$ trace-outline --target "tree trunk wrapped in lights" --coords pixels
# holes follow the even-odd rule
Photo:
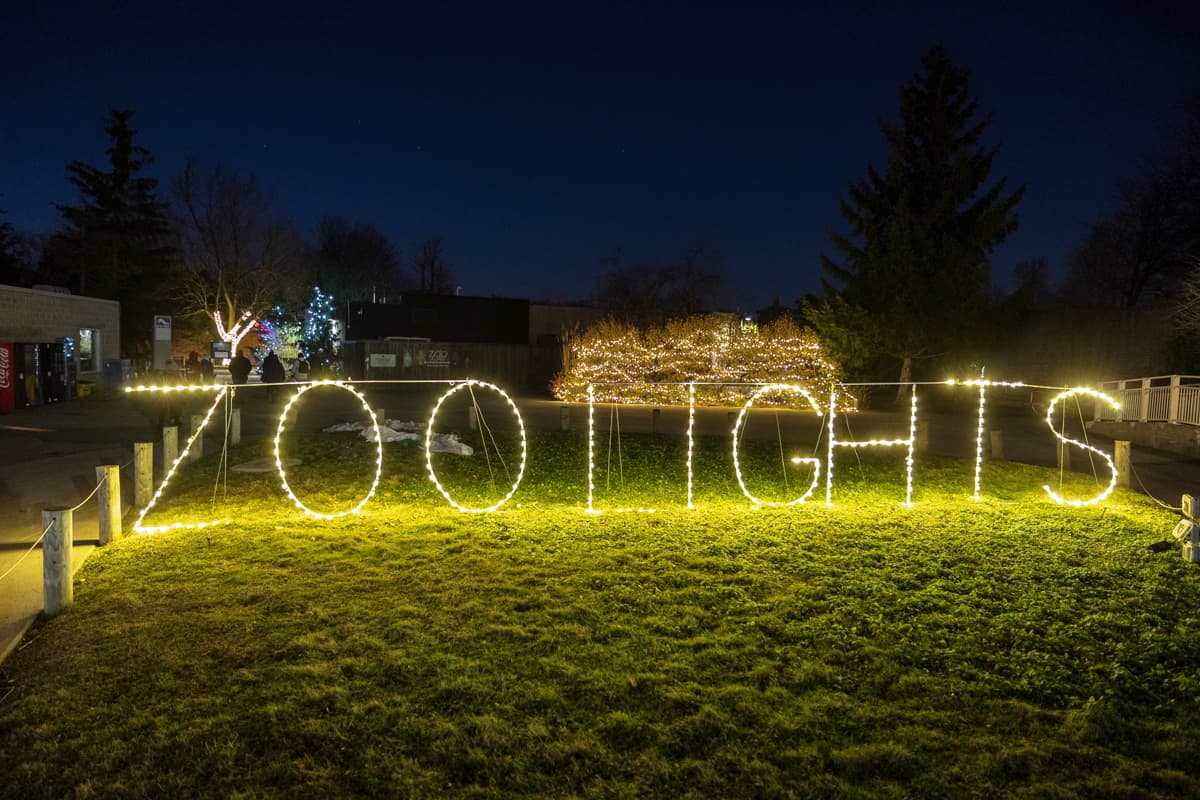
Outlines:
[[[721,404],[743,402],[747,384],[786,382],[802,384],[818,397],[828,397],[831,388],[841,379],[842,370],[816,334],[784,317],[757,330],[743,331],[737,319],[727,314],[707,314],[671,321],[664,325],[643,330],[608,318],[571,339],[562,381],[557,385],[556,397],[573,402],[586,402],[588,384],[594,384],[596,401],[632,403],[687,403],[687,382],[703,384],[696,387],[697,402]],[[784,395],[779,402],[789,402]]]

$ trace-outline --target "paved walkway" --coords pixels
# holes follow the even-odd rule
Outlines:
[[[134,441],[157,441],[155,480],[162,475],[160,414],[175,413],[181,421],[181,442],[191,414],[203,412],[214,396],[196,393],[165,402],[163,395],[98,394],[92,397],[0,415],[0,575],[14,570],[0,581],[0,661],[15,647],[42,607],[40,549],[30,547],[40,536],[42,509],[74,506],[95,488],[95,466],[121,464],[122,493],[127,525],[132,516],[132,462]],[[1134,447],[1134,486],[1175,507],[1184,492],[1200,494],[1200,460]],[[1039,415],[1028,409],[1010,409],[990,421],[989,427],[1004,428],[1009,459],[1053,466],[1056,444]],[[383,408],[388,418],[425,421],[437,395],[447,388],[444,384],[361,386],[373,407]],[[977,421],[971,413],[922,413],[921,420],[928,422],[931,452],[973,458]],[[266,386],[252,385],[238,392],[234,403],[241,409],[243,437],[253,439],[273,434],[287,390],[268,398]],[[565,424],[576,430],[587,425],[587,407],[538,399],[518,399],[527,428],[553,431]],[[622,406],[618,419],[622,432],[686,432],[688,417],[686,406],[664,406],[656,416],[651,407]],[[306,399],[302,427],[318,428],[362,414],[354,397],[326,393],[326,397]],[[855,439],[906,437],[908,418],[903,414],[866,412],[849,417]],[[96,504],[93,499],[75,513],[73,567],[77,569],[95,546],[97,537]],[[817,441],[823,422],[810,413],[782,412],[779,416],[786,441]],[[695,425],[699,435],[728,435],[735,415],[728,408],[699,408]],[[776,437],[774,415],[766,415],[748,435]],[[613,412],[610,406],[597,406],[597,428],[606,432]],[[450,430],[466,427],[465,420],[438,420]],[[218,432],[205,447],[219,447]],[[1111,451],[1111,442],[1099,439],[1100,447]]]

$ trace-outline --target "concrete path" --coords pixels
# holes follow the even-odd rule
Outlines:
[[[183,445],[190,415],[204,412],[213,399],[213,393],[170,397],[103,393],[87,398],[0,415],[0,574],[14,570],[0,581],[0,661],[16,646],[41,609],[41,549],[31,547],[40,535],[42,509],[75,506],[95,488],[95,466],[120,464],[126,525],[132,522],[132,462],[134,441],[157,442],[155,480],[162,478],[161,425],[164,414],[178,416]],[[1200,460],[1134,446],[1134,488],[1149,493],[1168,505],[1177,506],[1182,492],[1200,494]],[[1034,409],[997,410],[988,428],[1003,428],[1008,459],[1049,466],[1055,463],[1056,441]],[[382,408],[387,418],[425,422],[437,397],[448,388],[446,384],[358,384],[373,408]],[[596,406],[596,429],[606,435],[611,419],[625,432],[687,433],[687,406],[662,406],[658,414],[649,406]],[[930,450],[936,454],[974,458],[977,420],[969,403],[964,410],[921,412],[920,419],[929,425]],[[277,388],[272,398],[264,385],[255,384],[239,389],[233,401],[241,414],[243,438],[250,440],[273,435],[289,389]],[[289,415],[289,428],[316,429],[333,423],[364,418],[359,401],[348,393],[329,390],[306,396]],[[786,442],[815,443],[824,435],[824,421],[812,413],[756,411],[747,434],[753,438],[777,436],[776,420]],[[586,429],[587,406],[520,397],[516,400],[528,428],[536,430]],[[856,439],[907,437],[907,413],[863,412],[842,420]],[[73,567],[78,569],[97,542],[96,503],[93,499],[75,513]],[[697,408],[697,435],[729,435],[738,409]],[[446,407],[438,419],[438,429],[459,430],[467,427],[464,408]],[[218,423],[205,443],[206,448],[220,448],[221,427]],[[1092,442],[1111,453],[1112,442],[1092,437]]]

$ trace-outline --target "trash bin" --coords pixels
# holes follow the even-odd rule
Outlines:
[[[132,359],[109,359],[104,361],[104,385],[107,390],[117,390],[131,383],[132,373]]]

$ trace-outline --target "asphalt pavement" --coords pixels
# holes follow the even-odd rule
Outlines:
[[[181,445],[193,414],[202,414],[216,397],[212,390],[178,395],[136,395],[114,392],[0,414],[0,577],[0,662],[17,645],[42,608],[41,553],[36,544],[42,532],[42,510],[75,506],[89,497],[96,485],[96,466],[121,465],[121,485],[126,526],[133,524],[133,442],[155,442],[155,481],[162,479],[161,425],[179,421]],[[1132,455],[1135,489],[1146,492],[1168,505],[1178,506],[1182,492],[1200,494],[1200,460],[1134,446]],[[1048,466],[1056,464],[1056,442],[1036,408],[996,408],[987,426],[1004,430],[1007,459]],[[425,423],[438,396],[449,388],[445,382],[417,384],[357,384],[372,408],[381,409],[387,418]],[[927,426],[930,453],[974,458],[978,419],[970,403],[920,412],[920,418]],[[685,436],[689,419],[687,406],[596,406],[596,428],[604,433],[615,422],[623,432],[676,432]],[[291,388],[252,384],[238,390],[232,403],[240,410],[243,439],[251,440],[273,435]],[[289,415],[289,428],[317,429],[333,423],[365,418],[358,399],[349,393],[327,390],[310,396]],[[824,420],[810,412],[784,411],[777,414],[756,412],[745,435],[815,443],[824,433]],[[586,429],[587,406],[535,398],[515,398],[527,428],[535,430]],[[909,418],[906,412],[867,411],[839,418],[856,440],[906,438]],[[96,503],[92,498],[75,511],[73,568],[77,570],[98,542]],[[695,427],[697,435],[729,435],[738,408],[696,408]],[[439,414],[437,429],[460,430],[467,426],[466,407],[449,404]],[[221,426],[214,425],[204,447],[221,447]],[[1091,441],[1111,453],[1111,441],[1092,436]],[[1076,459],[1075,469],[1087,469],[1086,459]]]

